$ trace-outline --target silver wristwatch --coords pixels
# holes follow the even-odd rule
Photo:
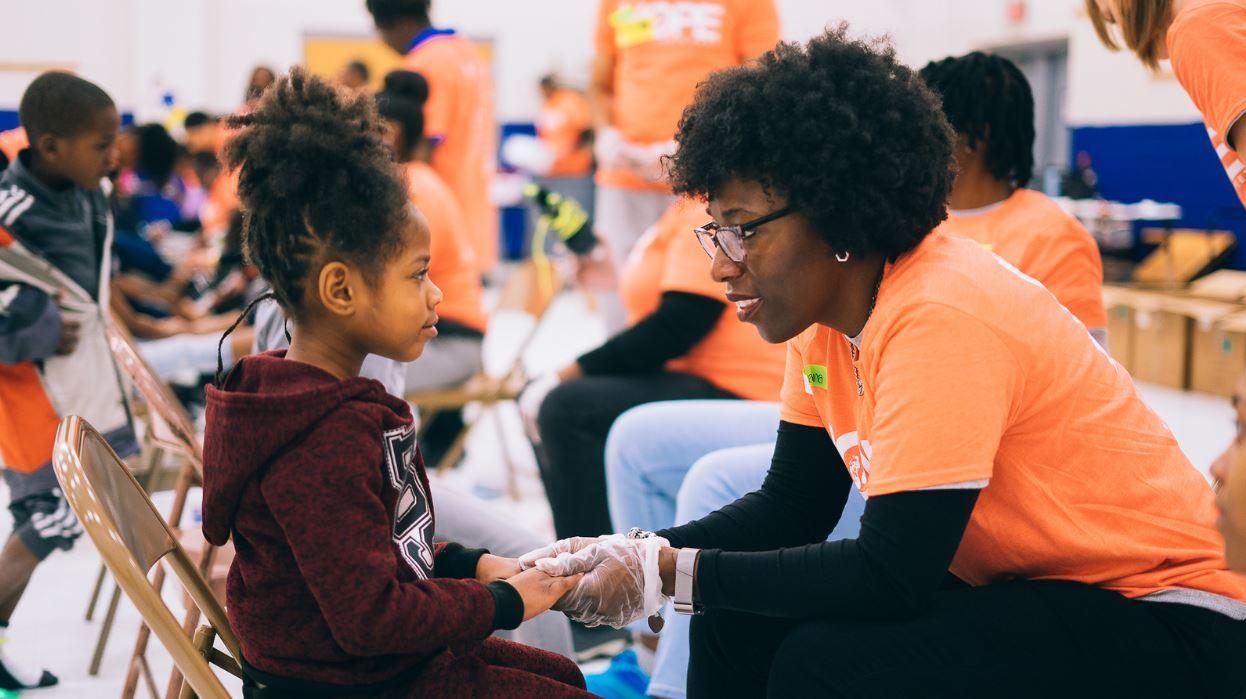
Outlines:
[[[678,552],[676,561],[675,574],[674,608],[677,613],[688,615],[700,615],[702,611],[700,605],[694,602],[693,593],[696,564],[701,550],[692,548],[681,548]]]

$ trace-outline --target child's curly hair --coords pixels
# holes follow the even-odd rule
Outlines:
[[[372,280],[400,247],[408,213],[408,196],[403,179],[383,141],[381,124],[372,97],[356,97],[297,67],[270,88],[253,111],[228,117],[227,125],[241,130],[227,146],[224,157],[229,170],[240,168],[238,191],[244,215],[242,239],[245,254],[271,286],[274,296],[290,318],[299,318],[309,279],[325,262],[338,258],[360,268]]]

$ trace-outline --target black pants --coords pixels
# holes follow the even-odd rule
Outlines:
[[[1089,697],[1238,698],[1246,687],[1246,624],[1209,610],[1182,604],[1130,600],[1114,592],[1077,583],[1058,581],[1024,581],[938,592],[934,608],[919,618],[896,622],[839,620],[792,621],[717,610],[692,619],[688,698],[707,697],[993,697]]]
[[[537,450],[541,476],[553,513],[555,529],[559,538],[574,536],[594,536],[613,532],[606,494],[604,451],[609,430],[616,419],[628,409],[651,402],[692,399],[729,399],[737,397],[699,377],[676,372],[621,376],[591,376],[561,384],[550,392],[542,404],[537,420],[543,447]]]

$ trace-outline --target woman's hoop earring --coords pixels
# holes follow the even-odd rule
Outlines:
[[[835,258],[838,262],[843,263],[847,262],[850,258],[850,253],[846,251],[842,253],[836,253]]]

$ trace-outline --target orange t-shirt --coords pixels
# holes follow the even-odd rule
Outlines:
[[[551,149],[556,159],[547,175],[551,177],[584,177],[590,173],[592,166],[592,148],[582,142],[583,133],[592,127],[592,120],[587,100],[580,92],[568,89],[559,89],[546,101],[538,115],[536,126],[538,137]]]
[[[1167,43],[1172,67],[1179,81],[1202,114],[1214,149],[1240,199],[1246,206],[1246,166],[1236,150],[1230,148],[1226,141],[1230,129],[1246,111],[1246,74],[1241,67],[1246,61],[1246,3],[1242,0],[1204,0],[1189,5],[1178,14],[1168,30]]]
[[[1145,404],[1126,371],[1103,351],[1074,317],[1041,286],[971,241],[934,234],[886,270],[873,312],[860,337],[859,358],[845,335],[816,324],[789,342],[781,414],[783,421],[827,429],[860,492],[868,496],[953,486],[983,488],[950,570],[972,586],[1010,579],[1064,579],[1101,586],[1134,598],[1170,588],[1188,588],[1246,601],[1246,579],[1227,572],[1211,488],[1184,455],[1164,422]]]
[[[0,153],[4,154],[10,162],[16,160],[19,152],[30,145],[24,128],[20,127],[14,129],[0,132]]]
[[[628,314],[629,326],[658,309],[662,292],[675,291],[721,299],[725,306],[722,316],[712,331],[685,355],[667,363],[668,369],[698,376],[744,399],[774,401],[783,382],[784,352],[782,345],[767,344],[750,325],[738,321],[734,306],[726,302],[723,285],[712,280],[709,260],[692,231],[709,220],[703,206],[686,199],[675,203],[637,242],[622,274],[620,293]]]
[[[443,301],[438,307],[439,317],[484,332],[487,326],[487,318],[484,312],[481,273],[467,235],[463,214],[453,193],[430,166],[420,161],[406,164],[409,192],[412,200],[427,219],[431,235],[429,277],[443,292]]]
[[[691,102],[697,85],[714,71],[741,64],[773,48],[779,40],[779,21],[774,0],[693,0],[678,3],[646,0],[601,0],[595,40],[597,55],[614,57],[612,124],[626,141],[637,144],[661,143],[673,139],[684,108]],[[666,184],[647,182],[633,173],[616,170],[598,170],[597,182],[610,186],[666,191]]]
[[[489,196],[490,183],[496,170],[497,128],[493,111],[493,89],[489,69],[475,44],[454,33],[435,33],[414,46],[406,56],[404,68],[423,74],[429,85],[429,99],[425,106],[426,132],[430,138],[441,140],[433,152],[432,166],[454,193],[462,208],[467,226],[468,236],[482,269],[493,269],[499,256],[498,213]]]
[[[1080,222],[1066,213],[1046,195],[1029,189],[1018,189],[1006,200],[988,211],[979,214],[965,215],[949,210],[949,219],[939,227],[938,232],[974,240],[1043,285],[1088,328],[1104,328],[1108,322],[1102,296],[1103,268],[1097,244]]]

